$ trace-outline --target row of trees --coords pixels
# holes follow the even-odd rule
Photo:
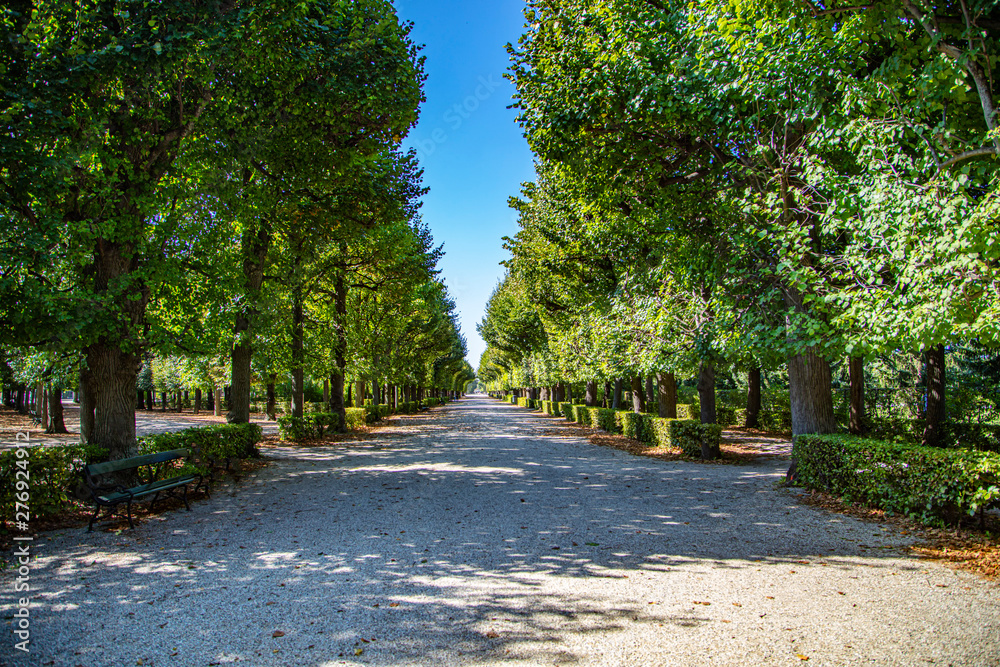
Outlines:
[[[861,430],[865,360],[902,350],[918,350],[925,360],[928,385],[926,442],[940,442],[944,405],[945,346],[969,340],[989,351],[1000,342],[998,137],[994,86],[999,60],[1000,11],[990,2],[819,3],[807,0],[712,0],[696,3],[638,0],[529,2],[526,32],[511,52],[521,122],[537,159],[537,177],[511,205],[519,212],[521,231],[506,243],[513,257],[479,328],[488,344],[478,374],[492,389],[587,381],[590,401],[598,380],[657,375],[669,396],[676,376],[697,376],[703,421],[714,421],[715,369],[731,365],[747,370],[751,394],[762,370],[787,365],[793,434],[834,432],[831,360],[850,359],[851,430]]]
[[[54,385],[81,389],[81,434],[117,458],[135,454],[136,373],[155,359],[182,356],[190,361],[192,385],[219,386],[221,372],[228,374],[230,422],[248,422],[252,383],[290,375],[292,415],[302,415],[306,375],[331,379],[331,410],[342,412],[345,377],[451,390],[460,375],[469,375],[452,302],[434,269],[440,254],[417,213],[422,189],[415,154],[401,152],[399,143],[417,119],[424,77],[422,60],[389,1],[342,0],[198,2],[118,0],[93,4],[15,0],[1,10],[0,177],[0,338],[12,382],[45,379]],[[26,376],[23,367],[43,370]]]

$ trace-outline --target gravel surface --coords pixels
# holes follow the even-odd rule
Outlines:
[[[173,511],[118,534],[77,529],[39,538],[32,567],[32,655],[13,661],[11,634],[2,639],[0,663],[61,666],[413,664],[790,665],[999,665],[1000,661],[1000,586],[905,554],[909,538],[896,530],[797,504],[794,493],[777,487],[787,463],[770,459],[749,467],[653,461],[553,433],[552,419],[484,398],[471,398],[424,415],[400,419],[373,441],[320,447],[269,448],[273,464],[237,486],[220,488],[191,512]],[[0,612],[9,619],[12,611],[8,569]]]

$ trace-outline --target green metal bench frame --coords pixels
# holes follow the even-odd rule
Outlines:
[[[102,509],[108,507],[108,514],[115,515],[112,508],[123,503],[127,503],[127,515],[130,527],[135,528],[131,511],[133,501],[153,494],[150,510],[161,493],[182,499],[188,511],[191,511],[187,497],[189,483],[197,482],[194,490],[197,491],[205,479],[199,473],[188,474],[157,480],[158,473],[163,469],[163,464],[191,456],[191,449],[178,449],[102,463],[88,465],[84,467],[84,477],[96,507],[88,527],[88,532],[92,531],[94,523],[98,518]],[[128,488],[113,483],[109,484],[103,483],[100,477],[131,469],[146,470],[146,478],[138,485]],[[182,489],[182,494],[178,496],[177,489]]]

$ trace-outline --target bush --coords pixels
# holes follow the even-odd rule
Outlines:
[[[800,435],[795,440],[793,451],[799,481],[807,487],[826,491],[860,503],[903,514],[930,524],[955,524],[964,515],[973,515],[981,509],[1000,506],[1000,456],[993,453],[923,447],[842,435]]]
[[[366,424],[367,410],[366,408],[345,408],[345,419],[346,425],[349,430],[357,429],[362,427]]]
[[[139,454],[145,454],[184,448],[190,449],[203,461],[252,458],[259,455],[256,446],[262,438],[262,428],[257,424],[247,423],[245,424],[219,424],[173,432],[150,435],[139,438]]]
[[[621,432],[617,421],[617,411],[609,408],[590,408],[591,416],[591,424],[605,430],[606,432],[616,434]]]
[[[616,422],[619,432],[626,437],[638,440],[643,440],[642,435],[642,414],[629,411],[618,411],[616,417]]]
[[[589,408],[584,405],[573,405],[572,408],[574,420],[578,423],[584,425],[589,425]]]
[[[717,423],[722,426],[732,426],[737,424],[738,422],[736,413],[738,409],[728,406],[717,406]]]
[[[696,403],[678,403],[676,406],[677,419],[686,420],[700,420],[700,404]]]
[[[441,398],[433,397],[423,399],[422,404],[425,407],[429,408],[437,406],[442,404]]]
[[[297,417],[289,415],[278,417],[277,421],[280,439],[284,441],[291,441],[298,442],[316,439],[319,435],[319,430],[314,421],[310,415],[306,415],[302,417]]]
[[[107,450],[93,446],[76,444],[52,447],[33,446],[8,450],[0,453],[0,511],[5,522],[15,522],[19,494],[22,503],[27,497],[31,518],[39,518],[56,514],[71,507],[78,488],[82,482],[83,465],[100,462],[106,459]]]
[[[572,411],[572,403],[566,402],[562,402],[558,404],[559,406],[559,414],[568,420],[573,421],[574,419]]]

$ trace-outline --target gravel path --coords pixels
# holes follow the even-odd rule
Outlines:
[[[865,523],[795,503],[795,494],[775,487],[787,464],[772,459],[755,466],[700,465],[643,459],[577,438],[554,436],[551,419],[484,398],[472,398],[428,414],[402,419],[373,441],[325,447],[268,449],[274,464],[234,488],[222,488],[188,512],[171,512],[120,534],[73,530],[39,540],[32,568],[32,655],[13,664],[102,666],[247,664],[254,665],[413,664],[794,665],[963,665],[1000,665],[1000,586],[902,553],[908,538],[878,524]],[[10,633],[4,633],[0,662],[12,662]],[[11,617],[11,587],[5,580],[2,614]]]

